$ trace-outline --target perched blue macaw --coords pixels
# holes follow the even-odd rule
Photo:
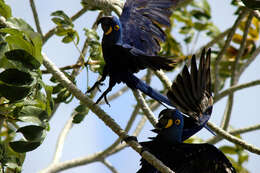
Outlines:
[[[236,171],[230,162],[223,153],[219,150],[213,145],[205,143],[201,144],[194,144],[182,143],[183,134],[183,130],[185,125],[185,121],[183,115],[176,109],[164,109],[159,116],[159,121],[156,126],[157,126],[157,131],[156,129],[157,136],[150,141],[140,143],[144,148],[154,155],[167,166],[176,173],[236,173]],[[160,172],[145,160],[141,158],[141,169],[136,173],[158,173]]]

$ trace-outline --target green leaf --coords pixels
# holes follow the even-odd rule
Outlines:
[[[86,37],[90,40],[99,40],[100,38],[95,30],[89,29],[88,28],[84,28],[85,33]]]
[[[0,32],[5,33],[10,35],[6,36],[5,40],[8,44],[10,48],[11,49],[22,49],[26,50],[26,51],[31,53],[33,50],[33,46],[26,40],[25,40],[23,32],[19,30],[11,28],[2,28],[1,30],[0,28]]]
[[[45,83],[41,81],[41,85],[43,86],[45,90],[47,103],[46,108],[47,114],[50,115],[51,115],[51,113],[53,109],[54,106],[54,102],[52,96],[53,91],[53,87],[45,84]]]
[[[1,81],[7,84],[16,85],[20,86],[21,85],[26,85],[28,86],[32,84],[33,80],[32,76],[28,73],[20,71],[21,70],[13,69],[6,69],[6,70],[0,73],[0,81]]]
[[[238,162],[242,164],[241,165],[245,162],[248,161],[249,157],[248,153],[245,151],[241,151],[238,158]]]
[[[84,119],[86,115],[87,114],[77,113],[73,118],[73,123],[77,124],[81,123]]]
[[[227,154],[237,154],[237,151],[235,147],[227,146],[221,146],[219,149],[223,152]]]
[[[87,114],[88,114],[89,110],[89,108],[85,105],[80,105],[76,107],[75,110],[77,112],[78,112],[73,118],[73,123],[81,123],[84,119]]]
[[[10,6],[5,3],[4,0],[0,0],[0,15],[1,15],[6,18],[10,18],[12,16],[11,11],[11,10]]]
[[[36,58],[26,51],[21,49],[14,49],[16,50],[12,50],[5,53],[5,55],[7,58],[7,59],[20,62],[26,67],[30,69],[38,69],[41,65],[41,64]]]
[[[43,122],[47,121],[48,117],[48,115],[46,111],[41,109],[41,108],[34,106],[24,106],[21,111],[20,111],[18,115],[18,119],[22,121],[27,122],[35,123],[41,125],[43,124]]]
[[[194,24],[194,28],[197,30],[202,31],[207,29],[207,24],[204,24],[199,22],[195,22]]]
[[[192,16],[199,20],[204,20],[205,21],[209,19],[210,19],[210,17],[207,13],[203,12],[202,12],[199,10],[192,10],[191,13]]]
[[[56,17],[54,17],[51,19],[56,25],[61,26],[67,24],[69,23],[66,23],[63,19]]]
[[[73,37],[70,36],[72,35],[68,35],[66,36],[62,39],[63,44],[64,43],[69,43],[73,41]]]
[[[33,28],[22,19],[20,18],[16,18],[12,17],[6,20],[11,24],[11,28],[15,29],[22,32],[25,31],[34,31]]]
[[[59,10],[57,11],[56,11],[52,13],[51,12],[51,16],[58,16],[53,18],[55,19],[54,20],[52,19],[54,23],[56,23],[58,25],[68,25],[72,27],[74,26],[71,19],[67,16],[68,15],[63,12],[64,11]],[[57,18],[58,17],[60,17],[60,20]]]
[[[80,105],[76,107],[75,110],[75,111],[79,112],[83,113],[81,112],[86,112],[88,109],[89,108],[85,105]]]
[[[18,86],[20,87],[10,85],[2,84],[0,86],[0,95],[3,96],[12,102],[18,101],[24,98],[30,93],[31,89],[31,87],[25,86],[26,87]]]
[[[34,150],[35,149],[39,146],[40,146],[41,142],[34,142],[18,141],[13,141],[15,142],[10,142],[9,144],[11,148],[15,151],[19,153],[22,153]]]
[[[43,138],[43,135],[45,138],[44,129],[44,128],[40,126],[33,125],[29,125],[29,126],[22,127],[17,130],[17,132],[21,132],[26,139],[26,140],[31,141],[36,141],[40,142]]]

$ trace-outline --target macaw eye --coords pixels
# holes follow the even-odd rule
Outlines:
[[[118,31],[120,29],[119,25],[115,25],[114,28],[114,30]]]
[[[175,122],[176,125],[179,125],[180,123],[180,119],[176,119]]]
[[[165,127],[166,128],[168,128],[172,126],[173,124],[173,120],[171,119],[169,119]]]

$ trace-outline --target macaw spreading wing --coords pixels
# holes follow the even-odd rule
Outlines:
[[[191,73],[189,73],[187,65],[185,65],[182,73],[178,75],[176,79],[173,83],[170,90],[168,91],[167,96],[175,107],[183,113],[188,115],[194,119],[200,125],[205,124],[210,117],[212,109],[213,101],[211,90],[210,64],[210,56],[211,52],[210,48],[207,52],[206,59],[205,61],[205,48],[201,55],[199,69],[197,69],[195,55],[193,55],[191,62]]]
[[[156,55],[160,50],[160,46],[159,42],[165,41],[166,37],[164,32],[158,25],[170,26],[170,22],[169,18],[172,13],[170,8],[177,5],[180,0],[127,0],[124,6],[122,13],[120,17],[120,21],[122,26],[123,38],[123,43],[128,44],[145,52],[145,54],[152,55]]]

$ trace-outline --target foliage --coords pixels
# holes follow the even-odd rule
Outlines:
[[[42,72],[40,68],[43,63],[42,51],[43,39],[41,35],[33,30],[31,26],[22,19],[13,17],[11,9],[4,0],[0,0],[0,16],[6,22],[0,22],[0,129],[0,158],[1,168],[0,172],[21,172],[26,153],[35,149],[41,145],[50,127],[48,123],[53,115],[54,107],[61,103],[70,103],[74,97],[53,75],[48,82],[52,82],[52,86],[46,84],[47,82],[42,80]],[[171,27],[165,29],[167,37],[166,42],[162,44],[162,48],[160,54],[166,56],[173,56],[178,62],[179,67],[189,60],[191,54],[195,52],[199,36],[204,35],[209,40],[215,40],[222,31],[216,25],[211,17],[211,8],[207,0],[195,0],[177,9],[171,17]],[[243,41],[243,35],[249,15],[247,15],[239,25],[224,55],[221,59],[217,67],[215,66],[217,58],[225,43],[225,39],[221,39],[212,46],[212,77],[215,68],[218,68],[218,74],[219,78],[217,91],[221,91],[229,79],[232,78],[232,69],[235,63],[240,50],[240,46]],[[88,57],[85,63],[85,68],[89,68],[92,72],[101,74],[104,64],[100,39],[95,29],[84,28],[86,42],[88,53]],[[51,13],[52,21],[56,24],[55,33],[57,36],[62,37],[62,42],[68,44],[73,42],[76,47],[80,40],[72,19],[63,11],[59,10]],[[236,72],[240,74],[250,61],[259,41],[260,29],[260,22],[257,18],[253,17],[249,28],[249,32],[245,42],[245,49],[238,61]],[[238,172],[243,173],[249,172],[243,164],[249,160],[249,156],[245,149],[237,145],[224,145],[219,148],[227,155]],[[73,111],[73,123],[76,125],[82,122],[91,109],[80,102]],[[66,77],[76,85],[76,77],[68,70],[62,70]],[[192,143],[197,143],[204,142],[199,138],[190,138],[185,142]],[[231,3],[238,9],[234,15],[238,16],[243,9],[239,7],[235,0]],[[246,7],[254,9],[256,1],[252,1],[253,5],[243,0]],[[87,7],[92,10],[101,9],[96,8]],[[165,92],[167,88],[163,88],[160,92]],[[91,93],[91,98],[95,97],[95,93]],[[146,101],[150,105],[155,102]],[[216,79],[214,77],[212,83],[214,84]],[[103,157],[95,160],[104,160]],[[138,114],[144,115],[143,111]],[[176,37],[175,33],[179,35],[180,37]],[[212,86],[214,90],[216,86]]]
[[[56,11],[51,14],[52,16],[56,16],[52,18],[52,21],[57,25],[55,33],[58,36],[63,36],[62,42],[65,43],[69,43],[75,40],[76,38],[76,44],[78,44],[79,40],[79,36],[76,30],[73,29],[74,25],[71,20],[64,12],[59,10],[60,11]]]
[[[48,118],[51,114],[53,107],[53,101],[51,96],[52,88],[42,82],[42,75],[39,69],[42,63],[42,57],[41,53],[42,45],[42,37],[30,27],[26,22],[21,19],[15,18],[11,16],[10,7],[1,0],[1,4],[4,8],[0,10],[0,14],[5,17],[6,23],[9,24],[0,28],[0,65],[1,69],[0,78],[0,95],[1,133],[0,149],[1,155],[0,161],[2,166],[2,171],[11,172],[20,172],[22,167],[26,152],[33,150],[41,144],[45,137],[46,130],[48,130]],[[20,132],[24,137],[17,141],[17,137]]]

